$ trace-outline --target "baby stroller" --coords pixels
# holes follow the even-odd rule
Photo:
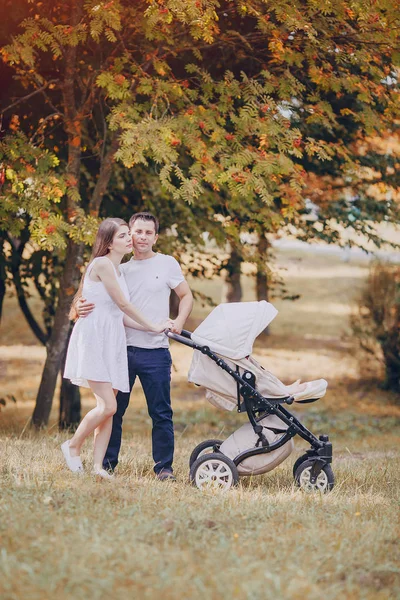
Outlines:
[[[255,361],[251,356],[254,340],[269,324],[278,312],[273,305],[265,301],[255,302],[221,304],[215,308],[193,333],[183,330],[181,336],[168,331],[168,337],[189,347],[194,350],[188,377],[189,381],[206,388],[206,398],[218,408],[247,413],[249,421],[225,440],[213,439],[203,441],[193,451],[190,458],[190,481],[201,490],[209,487],[227,489],[237,484],[240,476],[258,475],[270,471],[283,462],[291,453],[294,447],[293,439],[297,434],[310,444],[310,448],[294,462],[293,473],[295,483],[307,492],[315,491],[328,492],[334,487],[334,477],[331,466],[332,460],[332,446],[327,435],[316,436],[283,406],[297,403],[311,403],[324,396],[328,384],[323,378],[302,384],[298,381],[290,385],[286,385]]]

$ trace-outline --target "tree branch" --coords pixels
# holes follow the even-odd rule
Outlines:
[[[25,96],[21,98],[20,98],[5,108],[1,111],[1,114],[3,114],[9,110],[10,110],[21,103],[26,101],[28,100],[37,94],[42,93],[49,85],[58,81],[58,80],[54,79],[47,82],[42,86],[38,89]],[[58,114],[62,114],[60,113],[57,111]]]
[[[33,143],[36,137],[45,126],[47,122],[48,121],[58,115],[61,115],[61,113],[57,112],[56,113],[52,113],[43,119],[39,126],[31,137],[29,141]]]
[[[8,240],[12,249],[11,264],[11,271],[13,278],[13,282],[16,290],[18,302],[21,310],[25,317],[32,331],[39,341],[45,346],[48,338],[47,336],[38,323],[32,313],[27,303],[23,284],[22,283],[20,275],[20,269],[22,258],[22,254],[27,240],[21,241],[17,248],[8,234]]]
[[[101,162],[99,175],[89,205],[89,213],[93,215],[97,216],[100,208],[101,202],[105,193],[112,173],[112,169],[114,161],[114,156],[117,150],[118,150],[119,142],[118,132],[113,132],[110,147]]]
[[[0,235],[0,322],[1,322],[3,302],[5,297],[6,291],[6,260],[4,252],[4,246],[5,238],[2,232]]]

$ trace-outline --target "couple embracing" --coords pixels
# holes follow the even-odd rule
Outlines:
[[[61,448],[68,467],[75,472],[83,472],[80,451],[86,438],[94,432],[94,473],[105,479],[110,479],[117,464],[121,443],[123,417],[129,402],[130,393],[137,376],[142,384],[152,422],[152,443],[155,475],[161,480],[174,479],[172,466],[174,449],[174,438],[170,392],[171,362],[168,339],[164,332],[165,328],[179,334],[191,311],[193,302],[192,295],[178,263],[173,257],[154,252],[153,247],[158,238],[159,222],[151,213],[134,213],[128,224],[117,218],[106,218],[99,227],[91,257],[72,305],[70,318],[77,319],[70,339],[64,375],[74,384],[90,388],[96,399],[96,407],[86,414],[72,438],[64,443]],[[169,299],[172,288],[180,299],[178,315],[174,322],[169,317]],[[122,258],[133,249],[134,255],[129,262],[121,264]]]

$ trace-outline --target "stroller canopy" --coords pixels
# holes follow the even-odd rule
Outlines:
[[[277,309],[271,304],[265,301],[258,302],[246,302],[221,304],[213,310],[192,334],[191,338],[196,344],[209,346],[212,351],[234,360],[239,360],[249,356],[252,352],[253,344],[256,338],[272,321],[278,313]]]

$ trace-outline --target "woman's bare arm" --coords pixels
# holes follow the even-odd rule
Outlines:
[[[124,325],[131,328],[138,330],[145,331],[147,331],[145,327],[141,325],[131,318],[124,314],[123,321]]]
[[[145,327],[141,325],[131,318],[124,314],[123,321],[124,325],[131,328],[142,331],[149,331]],[[164,324],[164,329],[162,330],[170,329],[168,330],[173,330],[174,325],[174,321],[168,318]]]
[[[126,315],[141,325],[147,330],[159,333],[164,330],[164,324],[156,325],[143,316],[125,297],[120,287],[112,264],[109,259],[104,257],[104,258],[97,261],[91,272],[98,276],[103,283],[109,295],[121,310]]]

